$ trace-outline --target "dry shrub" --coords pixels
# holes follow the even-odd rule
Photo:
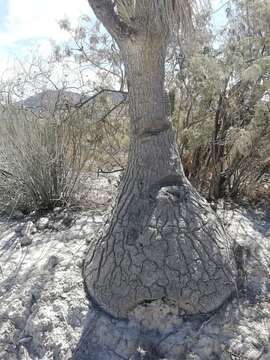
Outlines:
[[[94,141],[86,141],[89,124],[85,122],[83,114],[79,112],[58,112],[47,114],[38,114],[14,105],[9,105],[4,108],[0,115],[0,204],[1,212],[16,209],[26,212],[36,209],[50,209],[68,204],[73,201],[77,183],[87,162],[91,161],[91,154],[94,150]]]

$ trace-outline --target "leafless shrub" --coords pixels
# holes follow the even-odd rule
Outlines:
[[[90,143],[86,141],[86,133],[89,133],[87,128],[89,124],[85,122],[83,114],[79,111],[73,112],[56,112],[52,114],[39,114],[20,108],[16,105],[7,105],[0,115],[0,203],[1,211],[6,211],[14,208],[26,211],[37,209],[50,209],[56,206],[65,205],[72,202],[78,181],[87,162],[91,158],[91,154],[94,150],[93,146],[94,142]]]

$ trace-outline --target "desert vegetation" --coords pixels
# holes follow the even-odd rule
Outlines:
[[[76,118],[70,114],[51,114],[47,117],[32,112],[26,109],[17,108],[13,105],[8,105],[1,115],[1,135],[2,139],[0,152],[1,166],[1,208],[7,212],[16,209],[27,213],[32,210],[41,209],[48,210],[58,206],[67,206],[71,200],[77,183],[92,149],[90,147],[86,148],[86,141],[85,137],[86,129],[86,123],[77,112]]]
[[[255,204],[268,193],[267,181],[269,170],[269,29],[268,25],[269,13],[268,4],[264,2],[237,1],[227,5],[226,10],[228,26],[217,33],[209,24],[213,15],[206,7],[198,16],[196,28],[190,41],[174,39],[167,58],[166,85],[169,93],[171,113],[179,150],[187,177],[198,190],[211,201],[226,197],[238,200],[244,197]],[[117,46],[98,24],[91,25],[90,17],[84,16],[78,28],[72,28],[67,18],[58,25],[71,34],[75,46],[67,45],[55,48],[54,56],[49,60],[52,67],[73,56],[81,69],[81,78],[85,68],[90,67],[96,70],[97,77],[95,82],[88,78],[81,80],[75,92],[68,94],[70,86],[63,82],[59,89],[49,90],[50,96],[43,89],[52,87],[51,73],[36,62],[27,75],[19,72],[12,82],[2,85],[1,135],[4,143],[1,149],[1,177],[2,209],[21,208],[25,210],[36,208],[50,208],[59,203],[68,204],[80,173],[93,169],[107,172],[125,169],[129,139],[126,81],[123,65]],[[22,106],[26,91],[44,95],[42,99],[33,98],[36,106],[42,104],[41,108],[33,110],[30,99]],[[17,163],[22,167],[15,179],[11,176]],[[19,190],[20,198],[15,190],[19,186],[24,186]],[[36,77],[38,67],[40,74]]]
[[[6,310],[0,314],[14,330],[16,341],[10,340],[9,330],[3,330],[9,351],[18,359],[36,358],[61,360],[66,358],[80,360],[157,359],[260,359],[267,360],[270,352],[269,308],[269,244],[270,155],[270,4],[264,0],[235,0],[224,3],[218,11],[224,14],[224,26],[215,27],[215,15],[210,4],[196,4],[192,1],[172,0],[88,0],[96,18],[82,15],[79,25],[73,26],[67,17],[58,24],[69,36],[69,42],[54,45],[51,55],[45,59],[33,57],[28,65],[18,65],[14,77],[0,82],[0,227],[3,231],[3,244],[0,255],[3,259],[3,290],[0,295],[16,301],[15,285],[25,258],[16,266],[17,249],[31,249],[33,256],[42,256],[41,243],[49,243],[53,250],[40,268],[28,263],[20,281],[30,281],[31,289],[26,293],[18,286],[20,299],[27,304],[27,314],[20,321]],[[35,331],[45,334],[53,333],[53,322],[45,317],[50,329],[43,324],[42,300],[66,302],[65,289],[69,286],[71,313],[63,309],[63,318],[54,321],[63,333],[63,323],[71,332],[77,327],[76,339],[66,335],[64,350],[47,336],[46,351],[42,348],[42,336],[36,338]],[[59,248],[72,263],[79,287],[73,287],[71,270],[59,254]],[[59,283],[55,292],[47,289],[44,278],[54,281],[54,275]],[[256,334],[246,325],[249,321],[255,326]],[[54,77],[59,68],[64,69],[62,76]],[[75,292],[79,293],[81,304],[77,303]],[[5,271],[15,273],[5,278]],[[36,291],[34,281],[41,287]]]
[[[251,197],[258,183],[269,170],[268,144],[269,134],[269,29],[267,25],[269,17],[268,5],[264,2],[236,2],[227,6],[228,26],[216,41],[222,41],[221,46],[213,45],[213,33],[205,27],[194,40],[193,46],[189,47],[189,57],[183,51],[179,53],[179,65],[181,69],[177,74],[175,88],[178,93],[178,103],[175,108],[175,120],[180,142],[180,151],[183,157],[186,169],[192,182],[207,194],[209,199],[216,199],[226,196],[234,198],[248,193]],[[205,37],[209,39],[209,43],[205,42]]]
[[[0,160],[1,165],[0,178],[0,193],[1,213],[11,215],[15,211],[21,211],[26,214],[34,210],[43,211],[51,210],[58,206],[67,207],[76,205],[81,206],[79,198],[82,194],[78,187],[87,176],[89,172],[109,171],[117,166],[122,172],[125,161],[128,139],[125,121],[127,116],[121,105],[126,101],[126,93],[115,101],[109,96],[114,90],[107,89],[91,96],[84,97],[80,94],[63,89],[58,89],[42,91],[26,99],[20,98],[13,102],[9,99],[15,98],[15,91],[10,84],[3,84],[0,131],[1,137]],[[113,112],[112,107],[120,108],[113,117],[109,115]],[[23,84],[19,84],[20,91],[24,91]],[[35,90],[35,83],[31,81],[31,87]],[[41,74],[45,81],[47,75]],[[26,76],[31,77],[32,73]]]

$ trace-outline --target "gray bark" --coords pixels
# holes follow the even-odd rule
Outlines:
[[[87,290],[92,299],[106,312],[117,318],[128,318],[129,314],[140,304],[160,299],[176,304],[181,312],[188,314],[206,313],[217,309],[231,294],[236,288],[236,278],[237,274],[233,252],[233,244],[227,237],[215,214],[206,202],[191,185],[185,177],[177,151],[167,105],[164,84],[166,41],[155,34],[134,36],[119,43],[126,67],[128,81],[131,125],[131,139],[128,166],[114,209],[110,223],[102,238],[91,244],[84,264],[84,278]]]

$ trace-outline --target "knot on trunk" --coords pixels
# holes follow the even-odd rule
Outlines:
[[[161,196],[171,195],[177,199],[182,199],[184,194],[184,186],[183,181],[180,175],[170,175],[161,179],[150,186],[149,191],[149,195],[150,199],[154,200]]]

